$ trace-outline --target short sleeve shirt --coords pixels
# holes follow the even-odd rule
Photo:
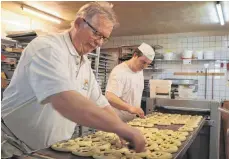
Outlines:
[[[107,92],[110,92],[114,94],[124,101],[125,102],[132,106],[139,107],[141,106],[141,100],[144,87],[144,80],[143,71],[135,72],[132,71],[125,62],[123,62],[115,67],[112,71],[109,77],[108,83],[106,89]],[[128,113],[122,110],[119,112],[123,114],[123,116],[128,115]]]
[[[76,51],[72,43],[68,32],[59,34],[42,36],[35,39],[24,49],[18,65],[11,80],[10,84],[4,92],[1,109],[3,119],[8,128],[14,133],[14,135],[26,144],[32,149],[36,150],[45,148],[56,142],[70,138],[73,134],[76,123],[73,122],[64,117],[52,107],[50,103],[44,105],[41,104],[43,100],[52,95],[60,92],[73,90],[94,101],[98,106],[103,107],[109,105],[107,99],[102,95],[101,90],[96,80],[91,67],[90,62],[85,55],[81,57]]]

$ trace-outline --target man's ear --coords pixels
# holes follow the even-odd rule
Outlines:
[[[78,30],[79,30],[84,27],[83,19],[79,17],[75,20],[74,25],[75,29]]]
[[[132,57],[137,57],[137,54],[138,53],[134,52]]]

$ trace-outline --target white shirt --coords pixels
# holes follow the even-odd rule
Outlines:
[[[132,106],[139,107],[141,106],[141,100],[144,87],[144,80],[143,71],[135,72],[132,71],[125,62],[123,62],[115,67],[112,71],[109,77],[108,83],[106,89],[106,91],[113,93],[125,102]],[[136,116],[125,111],[115,109],[118,113],[121,118],[125,121],[130,120]]]
[[[95,79],[90,63],[86,56],[83,56],[83,62],[79,63],[81,58],[75,49],[71,41],[68,33],[63,33],[54,35],[42,36],[35,39],[25,48],[20,59],[20,61],[15,71],[10,84],[7,88],[4,93],[2,104],[2,117],[7,126],[14,134],[17,137],[32,149],[35,150],[46,148],[52,144],[62,140],[69,139],[73,134],[76,123],[73,122],[65,118],[54,109],[50,103],[44,105],[40,104],[43,100],[52,95],[60,92],[72,90],[76,91],[96,102],[97,105],[103,107],[109,105],[108,101],[102,94],[99,86]]]

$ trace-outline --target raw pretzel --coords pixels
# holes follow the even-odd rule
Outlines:
[[[178,147],[174,145],[164,144],[162,144],[158,146],[159,150],[163,152],[174,153],[178,151]]]
[[[153,152],[150,154],[151,155],[146,158],[148,159],[171,159],[172,158],[172,154],[165,152],[155,151],[157,152]]]
[[[85,157],[89,157],[93,155],[94,152],[92,151],[94,150],[86,147],[84,148],[79,148],[73,151],[72,150],[72,154],[79,156]]]

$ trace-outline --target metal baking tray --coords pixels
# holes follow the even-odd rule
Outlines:
[[[199,132],[201,130],[205,123],[207,118],[207,116],[203,117],[199,124],[197,128],[195,128],[191,133],[190,131],[188,136],[187,136],[185,141],[183,141],[181,146],[179,148],[178,146],[178,151],[176,153],[172,153],[173,157],[173,159],[182,159],[182,158],[185,154],[188,149],[191,145],[195,139]],[[158,128],[159,130],[166,129],[172,130],[175,131],[179,131],[177,130],[185,124],[173,124],[171,125],[165,126],[155,125],[151,128]]]
[[[49,148],[38,151],[31,156],[34,157],[36,156],[40,158],[41,159],[78,159],[92,159],[92,157],[84,157],[76,156],[68,152],[59,152],[55,151],[50,148]],[[199,124],[199,125],[194,131],[190,132],[185,141],[183,141],[177,152],[172,154],[173,155],[173,159],[182,159],[186,152],[193,142],[206,121],[206,117],[203,117]],[[159,126],[155,125],[154,127],[158,128],[159,129],[168,129],[176,131],[183,125],[181,124],[177,125],[173,124],[169,126]]]
[[[37,159],[37,158],[42,159],[94,159],[91,157],[82,157],[74,155],[68,152],[59,152],[55,151],[50,148],[46,149],[44,149],[37,152],[32,155],[29,156],[34,157]]]

